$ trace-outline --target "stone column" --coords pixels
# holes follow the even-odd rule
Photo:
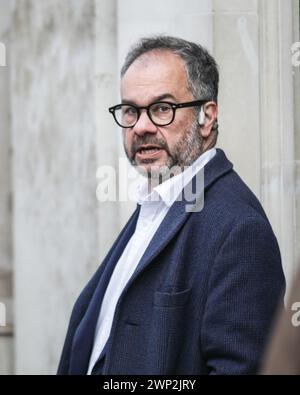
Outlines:
[[[295,270],[295,241],[294,237],[295,227],[295,176],[294,109],[293,74],[291,58],[291,48],[293,41],[293,13],[292,0],[264,0],[259,2],[260,28],[259,32],[260,44],[260,117],[261,139],[260,145],[261,155],[261,192],[262,202],[273,226],[281,248],[282,258],[288,286],[290,286]]]
[[[97,144],[97,164],[99,169],[103,166],[109,166],[117,172],[118,170],[118,135],[120,132],[115,126],[114,120],[108,110],[109,107],[116,104],[117,96],[117,88],[116,84],[117,76],[117,17],[116,0],[96,0],[95,3],[95,68],[95,113]],[[119,203],[117,199],[114,201],[98,201],[98,238],[99,262],[104,257],[110,248],[118,234],[120,229],[119,208]],[[101,176],[97,181],[101,183]]]
[[[223,148],[237,171],[256,195],[260,198],[260,174],[261,170],[260,141],[260,111],[259,99],[260,95],[259,76],[259,42],[258,37],[259,21],[257,0],[235,0],[231,1],[213,0],[214,16],[214,54],[220,67],[219,117],[219,136],[218,147]]]
[[[294,137],[295,143],[295,173],[296,181],[295,179],[296,193],[296,227],[294,236],[294,240],[296,248],[296,253],[295,251],[297,265],[300,269],[300,110],[299,112],[300,104],[300,67],[299,63],[300,59],[300,0],[293,0],[293,22],[294,30],[293,39],[294,43],[298,43],[298,51],[297,60],[298,62],[293,65],[293,73],[294,95],[294,106],[295,128],[295,133]]]
[[[8,3],[4,0],[0,0],[0,43],[2,52],[0,68],[0,301],[2,309],[2,315],[5,311],[5,317],[1,317],[3,325],[6,322],[6,326],[0,326],[0,374],[13,374],[13,342],[12,311],[12,212],[11,177],[11,154],[10,129],[10,104],[9,77],[11,64],[9,58],[9,36],[10,16]]]
[[[72,306],[79,293],[99,264],[98,205],[96,198],[97,134],[95,115],[95,2],[90,0],[63,1],[59,0],[24,0],[14,2],[11,27],[11,101],[12,126],[14,155],[13,178],[14,202],[14,248],[16,328],[16,374],[55,374]]]

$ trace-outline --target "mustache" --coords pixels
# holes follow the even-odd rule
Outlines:
[[[153,136],[146,135],[142,137],[138,136],[133,142],[132,144],[131,151],[133,157],[134,157],[138,150],[144,145],[154,145],[159,147],[162,149],[166,150],[167,153],[170,154],[169,149],[167,144],[164,140],[153,137]]]

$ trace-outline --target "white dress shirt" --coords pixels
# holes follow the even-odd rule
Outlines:
[[[96,328],[93,349],[91,355],[87,374],[90,374],[104,347],[109,337],[117,303],[127,283],[131,277],[154,235],[167,213],[169,209],[183,189],[198,171],[204,167],[216,154],[216,149],[212,148],[204,153],[189,167],[182,172],[159,185],[154,188],[150,194],[148,192],[148,182],[145,178],[143,183],[139,185],[137,193],[137,201],[141,206],[139,215],[135,231],[124,250],[115,267],[106,290],[102,303]]]

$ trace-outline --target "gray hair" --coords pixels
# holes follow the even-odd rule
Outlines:
[[[179,38],[168,36],[160,35],[158,36],[142,38],[133,46],[127,55],[123,66],[121,70],[121,78],[123,76],[134,61],[143,54],[153,50],[168,50],[181,57],[184,62],[188,85],[191,92],[196,100],[200,99],[211,100],[217,103],[218,93],[219,74],[217,64],[215,60],[208,52],[205,48],[198,44]]]

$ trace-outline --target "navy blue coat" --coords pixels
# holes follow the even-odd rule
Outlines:
[[[198,212],[186,212],[186,200],[177,201],[173,204],[151,242],[119,299],[115,313],[110,336],[103,353],[105,357],[102,374],[253,374],[258,369],[275,310],[282,298],[285,284],[278,244],[260,203],[236,173],[222,150],[218,149],[216,155],[205,167],[204,208]],[[93,343],[95,329],[103,296],[115,265],[135,229],[139,211],[138,206],[97,271],[80,295],[74,306],[57,374],[86,374]]]

